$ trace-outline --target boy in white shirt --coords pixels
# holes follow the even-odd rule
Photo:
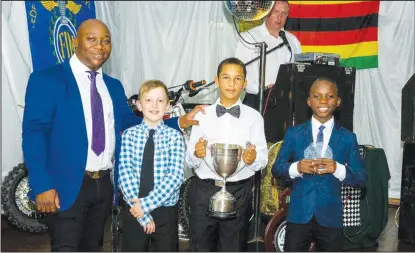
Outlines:
[[[219,64],[215,81],[220,90],[220,96],[216,102],[205,109],[205,114],[198,113],[194,118],[199,121],[199,126],[193,126],[185,159],[188,166],[195,167],[196,179],[190,191],[189,202],[191,211],[189,225],[190,251],[246,251],[249,226],[249,218],[251,214],[252,200],[251,177],[257,171],[266,166],[268,159],[263,117],[255,110],[248,106],[242,104],[239,98],[241,91],[247,86],[246,75],[246,69],[244,63],[236,58],[229,58],[224,60]],[[208,168],[203,159],[206,155],[206,141],[210,144],[219,143],[235,144],[245,147],[247,142],[251,143],[250,148],[246,149],[242,156],[243,161],[246,165],[238,174],[227,179],[226,188],[236,199],[236,210],[238,217],[234,219],[219,220],[207,216],[210,198],[221,189],[222,179]]]

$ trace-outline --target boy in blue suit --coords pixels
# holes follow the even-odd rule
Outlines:
[[[109,216],[113,200],[113,188],[110,176],[111,169],[116,168],[121,142],[121,132],[130,127],[141,123],[142,119],[135,116],[128,105],[124,90],[120,81],[103,73],[102,66],[111,54],[111,34],[104,23],[94,18],[83,22],[78,28],[77,37],[74,41],[75,53],[70,60],[47,69],[35,71],[30,75],[26,92],[22,131],[22,145],[25,163],[28,169],[28,177],[32,198],[36,199],[38,212],[51,214],[42,220],[49,226],[51,251],[98,251],[102,243],[105,220]],[[185,128],[196,123],[192,119],[200,107],[179,119],[180,127]],[[178,130],[177,118],[165,122]],[[115,183],[118,172],[114,171]]]
[[[319,77],[311,86],[307,103],[313,112],[312,120],[288,129],[272,171],[274,175],[281,175],[292,181],[293,185],[288,212],[284,251],[307,251],[312,241],[316,241],[317,251],[341,251],[343,238],[342,231],[342,213],[341,184],[357,187],[363,187],[367,178],[362,158],[360,157],[356,135],[338,124],[334,120],[333,113],[341,102],[335,81],[325,77]],[[313,142],[321,142],[323,154],[328,147],[332,148],[333,158],[304,159],[304,151]]]

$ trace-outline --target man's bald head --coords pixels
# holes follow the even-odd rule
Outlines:
[[[105,30],[110,34],[109,30],[105,23],[104,24],[101,20],[95,19],[88,19],[81,23],[81,24],[78,28],[77,33],[79,37],[79,34],[85,31],[87,31],[92,27],[98,27],[98,26]]]
[[[95,71],[99,69],[106,61],[109,57],[111,52],[111,35],[107,26],[101,21],[97,19],[90,19],[81,23],[79,27],[77,32],[77,36],[74,40],[76,50],[75,51],[76,55],[80,61],[90,69]]]

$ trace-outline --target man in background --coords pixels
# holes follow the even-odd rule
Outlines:
[[[259,26],[253,28],[241,34],[244,39],[250,43],[265,42],[267,45],[266,52],[284,42],[280,35],[280,31],[284,31],[288,42],[291,48],[291,53],[287,46],[281,47],[266,55],[265,82],[265,88],[271,88],[275,83],[280,65],[289,62],[293,62],[294,54],[298,54],[301,53],[301,45],[298,39],[292,34],[283,30],[289,15],[289,5],[288,1],[275,1],[273,8],[266,18],[265,22]],[[259,91],[259,60],[258,60],[246,66],[247,70],[247,79],[248,83],[246,89],[246,94],[243,103],[257,110],[259,103],[259,99],[258,95]],[[240,59],[245,63],[259,56],[259,48],[248,44],[239,39],[236,49],[235,56]]]

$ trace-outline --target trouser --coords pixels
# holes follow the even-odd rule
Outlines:
[[[230,251],[239,252],[247,250],[247,244],[249,229],[249,220],[252,210],[252,192],[250,180],[248,179],[237,182],[226,182],[226,190],[231,193],[236,199],[236,209],[238,217],[233,219],[221,220],[210,218],[207,215],[210,197],[222,189],[215,185],[213,180],[203,180],[197,177],[194,183],[193,183],[189,192],[190,217],[189,224],[189,231],[190,247],[191,251],[200,251],[204,252],[213,251]]]
[[[130,206],[123,200],[121,200],[122,210],[122,222],[123,226],[122,239],[122,252],[146,252],[150,251],[163,252],[179,252],[178,223],[178,209],[177,205],[169,207],[159,207],[150,212],[151,215],[155,224],[155,232],[151,234],[146,234],[143,228],[135,217],[130,212]]]
[[[71,251],[96,252],[102,248],[103,241],[105,222],[110,213],[112,204],[113,189],[109,173],[99,179],[93,179],[85,175],[83,181],[80,191],[73,205],[68,209],[64,211],[58,211],[57,213],[43,217],[40,221],[48,225],[49,229],[50,242],[51,246],[51,251],[60,251],[67,252]]]
[[[314,215],[313,217],[308,223],[304,224],[296,224],[288,222],[287,225],[286,230],[284,247],[284,251],[289,252],[300,252],[298,251],[306,252],[310,247],[311,242],[313,241],[316,243],[316,247],[317,251],[323,251],[338,252],[342,251],[342,245],[343,239],[342,228],[338,228],[324,227],[318,224]]]

